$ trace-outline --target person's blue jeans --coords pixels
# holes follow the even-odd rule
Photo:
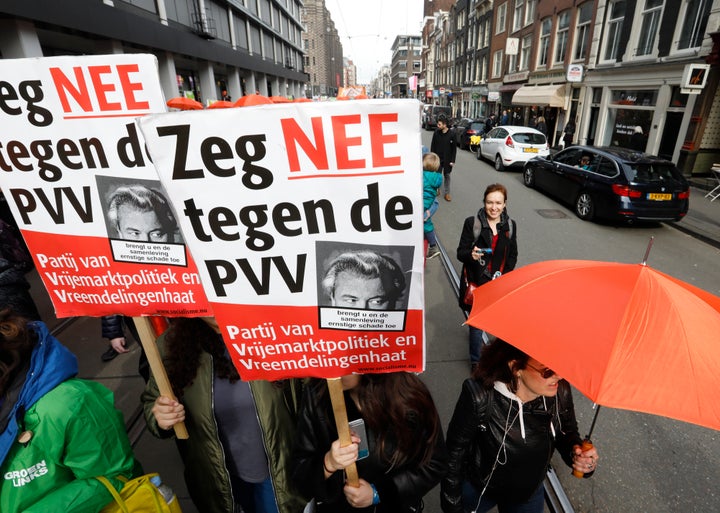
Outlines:
[[[241,506],[244,513],[278,513],[278,509],[275,497],[271,479],[270,477],[259,483],[249,483],[240,479],[236,476],[231,476],[231,482],[233,490],[234,501]]]
[[[470,358],[471,364],[477,364],[480,360],[480,355],[482,347],[485,342],[483,329],[481,330],[472,326],[468,325],[469,329],[469,346]]]
[[[437,245],[437,238],[434,230],[430,230],[432,231],[425,231],[424,234],[425,238],[430,246],[434,246]]]
[[[469,481],[463,482],[463,507],[465,512],[485,513],[497,506],[499,513],[543,513],[544,509],[544,488],[542,482],[527,501],[520,503],[508,501],[498,501],[483,497],[480,501],[479,497],[480,493]]]

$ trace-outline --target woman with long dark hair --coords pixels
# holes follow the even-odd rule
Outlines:
[[[332,408],[325,380],[314,380],[305,392],[299,418],[296,447],[293,456],[293,478],[305,497],[316,499],[318,512],[337,513],[350,512],[401,513],[422,511],[422,497],[438,484],[447,469],[447,456],[440,421],[431,395],[420,379],[413,373],[400,372],[383,374],[348,375],[342,378],[348,421],[364,420],[369,456],[358,460],[360,437],[353,435],[353,443],[344,447],[340,446]],[[360,484],[358,488],[345,483],[344,468],[356,462]]]
[[[447,445],[450,456],[449,472],[441,484],[441,504],[443,513],[486,512],[497,505],[499,513],[542,513],[544,509],[543,480],[553,452],[557,449],[565,462],[581,475],[590,476],[596,468],[598,454],[595,448],[583,451],[576,421],[570,385],[552,370],[513,346],[498,338],[483,348],[482,357],[472,377],[465,381],[448,429]]]
[[[157,341],[177,401],[160,395],[154,377],[150,379],[142,396],[147,424],[153,434],[162,438],[173,437],[172,426],[184,420],[189,436],[188,440],[177,440],[177,445],[185,465],[185,480],[192,499],[200,512],[207,513],[233,513],[241,509],[246,513],[295,513],[303,510],[304,502],[294,491],[288,479],[288,463],[295,425],[295,405],[299,400],[300,390],[294,390],[295,380],[276,383],[261,381],[243,382],[231,361],[213,318],[177,318],[172,320],[170,327]]]

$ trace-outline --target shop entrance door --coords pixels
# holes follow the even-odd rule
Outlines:
[[[679,139],[679,131],[682,121],[684,113],[668,111],[658,151],[658,156],[668,160],[672,160],[676,145]]]

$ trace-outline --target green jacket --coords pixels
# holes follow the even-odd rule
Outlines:
[[[42,396],[24,414],[24,429],[32,432],[32,437],[26,445],[13,443],[0,469],[2,480],[0,484],[0,512],[46,513],[51,512],[76,513],[97,513],[113,498],[94,476],[105,475],[118,489],[123,486],[113,478],[119,474],[132,478],[139,473],[125,429],[121,413],[114,408],[112,392],[99,383],[77,379],[71,379],[63,382]]]
[[[188,440],[176,440],[181,457],[185,463],[185,481],[192,500],[203,513],[233,513],[233,501],[229,476],[214,414],[212,357],[204,352],[201,356],[197,375],[191,385],[185,388],[182,401],[186,409],[185,423],[189,436]],[[289,462],[295,430],[295,413],[300,399],[295,380],[286,380],[283,389],[267,381],[251,381],[250,385],[262,429],[274,491],[280,513],[301,513],[306,503],[294,489],[289,480]],[[159,428],[152,413],[152,408],[159,393],[155,379],[151,376],[142,397],[148,429],[156,436],[164,438],[173,436],[173,431],[166,431]],[[157,341],[160,353],[164,355],[164,334]]]

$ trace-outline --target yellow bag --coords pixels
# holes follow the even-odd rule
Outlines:
[[[96,477],[111,493],[115,500],[104,507],[100,513],[182,513],[177,497],[173,496],[172,500],[168,503],[155,485],[149,480],[158,473],[150,473],[131,480],[126,480],[122,476],[118,476],[118,480],[125,480],[125,484],[119,493],[104,476]]]

